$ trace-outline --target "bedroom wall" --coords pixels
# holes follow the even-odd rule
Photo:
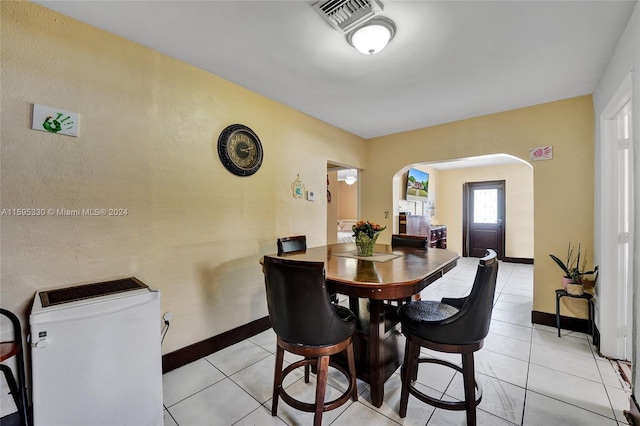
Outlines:
[[[345,182],[340,181],[338,184],[338,219],[358,219],[357,214],[357,183],[348,186]]]
[[[591,95],[573,98],[386,136],[367,141],[369,169],[376,172],[364,171],[361,175],[362,216],[389,226],[393,216],[385,220],[384,213],[393,202],[393,179],[397,172],[408,164],[435,162],[482,155],[505,153],[527,161],[530,148],[548,145],[553,145],[553,160],[533,162],[534,212],[534,293],[533,310],[548,313],[555,313],[555,293],[561,274],[547,254],[552,253],[564,253],[568,242],[581,242],[584,248],[593,253],[594,112]],[[381,242],[389,242],[391,234],[382,233]],[[438,198],[445,196],[444,191],[439,191]]]
[[[327,236],[326,176],[328,159],[366,169],[366,145],[363,140],[187,64],[28,2],[4,2],[0,2],[2,71],[1,78],[1,207],[7,209],[29,208],[60,209],[127,208],[125,217],[68,217],[52,214],[41,217],[3,216],[0,269],[2,306],[19,314],[25,324],[35,291],[134,275],[162,292],[162,310],[175,313],[162,349],[165,354],[267,315],[262,272],[258,262],[262,255],[275,252],[277,236],[307,234],[309,246],[325,244]],[[232,123],[246,124],[258,134],[265,150],[263,166],[253,177],[235,177],[223,167],[216,152],[219,133]],[[80,113],[80,136],[76,138],[30,130],[32,102]],[[317,193],[315,202],[292,198],[291,184],[298,176],[308,189]]]
[[[326,240],[327,244],[332,244],[337,242],[337,235],[336,231],[339,218],[338,207],[339,204],[337,200],[338,196],[338,191],[337,172],[327,172],[328,185],[327,189],[331,194],[331,202],[327,204],[327,233]]]

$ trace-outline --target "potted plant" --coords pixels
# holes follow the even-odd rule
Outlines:
[[[374,251],[374,247],[379,234],[387,228],[370,221],[361,220],[352,226],[352,230],[354,234],[358,255],[364,257],[372,256]]]
[[[550,256],[554,261],[562,270],[564,272],[563,281],[563,287],[570,295],[580,295],[584,293],[584,284],[583,279],[584,275],[590,275],[595,273],[599,270],[597,264],[593,270],[586,271],[586,260],[583,260],[582,266],[580,263],[581,259],[581,244],[578,245],[577,253],[574,253],[574,248],[569,242],[567,253],[566,263],[559,258],[551,253]],[[586,258],[586,253],[583,259]]]

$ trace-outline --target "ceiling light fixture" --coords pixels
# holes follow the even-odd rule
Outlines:
[[[363,54],[373,55],[385,48],[389,41],[393,39],[396,30],[395,25],[390,19],[382,17],[376,17],[371,19],[359,27],[348,33],[346,37],[348,42]]]
[[[357,170],[355,169],[342,169],[344,170],[339,170],[337,173],[337,180],[340,181],[344,182],[348,185],[353,185],[357,180]]]

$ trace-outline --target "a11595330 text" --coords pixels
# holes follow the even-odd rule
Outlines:
[[[46,216],[67,217],[97,217],[106,216],[117,217],[128,216],[129,213],[127,208],[81,208],[77,209],[59,208],[2,208],[0,211],[0,216],[5,217],[42,217]]]

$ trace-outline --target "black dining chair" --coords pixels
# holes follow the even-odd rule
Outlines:
[[[404,234],[393,234],[391,242],[392,247],[411,247],[427,249],[429,245],[429,238],[425,236],[421,236]]]
[[[393,234],[391,241],[392,248],[402,247],[417,248],[427,250],[429,246],[429,238],[425,236],[421,236],[405,234]],[[399,305],[403,303],[403,301],[409,302],[412,300],[420,300],[420,294],[417,295],[403,300],[399,300],[391,301],[393,303]]]
[[[296,252],[305,251],[307,247],[306,242],[306,235],[297,235],[299,236],[283,237],[277,239],[277,252],[279,256],[286,253],[291,253]]]
[[[334,409],[346,403],[351,398],[357,402],[356,373],[352,337],[355,331],[356,316],[347,308],[330,302],[325,283],[324,263],[296,261],[281,258],[265,256],[263,263],[268,310],[272,326],[277,336],[277,347],[273,389],[272,416],[276,416],[279,398],[292,407],[304,411],[314,413],[314,426],[321,426],[323,412]],[[309,368],[312,364],[317,368],[315,401],[313,404],[296,399],[287,393],[283,385],[284,378],[297,368],[304,366],[305,383],[309,383]],[[333,401],[325,402],[329,366],[336,368],[345,376],[349,384],[345,392]],[[346,351],[349,371],[331,361],[330,356]],[[283,369],[284,351],[305,357]]]
[[[306,242],[306,235],[298,235],[300,236],[282,237],[277,239],[277,252],[279,256],[286,254],[301,252],[305,252],[307,247]],[[333,303],[339,303],[339,298],[336,292],[330,291],[330,298]]]
[[[488,334],[493,306],[498,268],[497,254],[492,250],[487,250],[486,256],[480,259],[472,289],[469,296],[461,298],[443,298],[440,302],[424,300],[416,301],[402,305],[398,311],[406,343],[402,376],[401,396],[399,413],[401,418],[406,416],[409,394],[428,404],[439,408],[451,410],[466,410],[467,425],[476,425],[476,407],[482,399],[482,387],[474,378],[474,353],[482,348],[484,339]],[[412,383],[417,377],[419,363],[434,363],[450,367],[463,374],[465,401],[454,401],[434,398],[418,390]],[[441,352],[462,354],[462,367],[448,361],[427,357],[420,357],[421,347]]]
[[[0,309],[0,314],[6,317],[11,321],[13,329],[14,337],[13,341],[0,343],[0,363],[15,357],[16,363],[16,375],[14,375],[11,368],[5,364],[0,364],[0,369],[4,375],[14,401],[19,412],[22,425],[27,426],[29,422],[27,393],[26,388],[25,367],[23,353],[22,330],[20,322],[17,316],[11,312],[5,309]],[[17,383],[15,377],[17,375]]]

